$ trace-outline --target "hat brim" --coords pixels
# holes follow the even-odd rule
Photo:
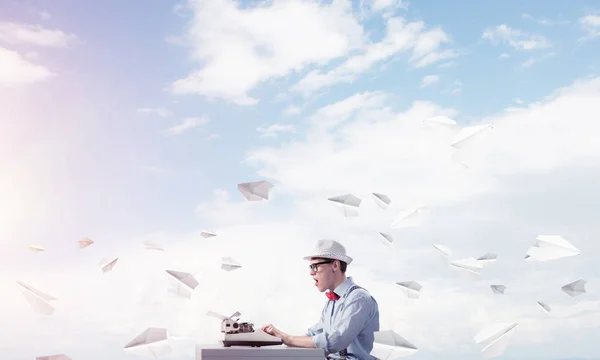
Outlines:
[[[310,260],[314,258],[319,258],[332,259],[342,261],[349,265],[353,260],[351,257],[342,255],[326,254],[316,254],[312,255],[306,256],[302,259],[306,260]]]

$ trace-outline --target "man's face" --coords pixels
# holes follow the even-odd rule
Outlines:
[[[315,281],[315,285],[320,292],[326,291],[330,287],[333,276],[333,264],[334,260],[330,259],[316,258],[312,258],[310,266],[310,273]]]

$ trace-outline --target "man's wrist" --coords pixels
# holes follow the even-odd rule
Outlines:
[[[281,338],[284,344],[288,346],[290,346],[292,344],[294,336],[284,333],[281,336]]]

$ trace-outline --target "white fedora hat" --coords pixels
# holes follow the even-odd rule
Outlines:
[[[313,250],[312,254],[304,257],[303,260],[309,260],[313,258],[321,258],[334,259],[338,260],[343,261],[349,265],[353,260],[352,258],[346,255],[345,247],[338,242],[333,240],[328,240],[324,239],[318,241]]]

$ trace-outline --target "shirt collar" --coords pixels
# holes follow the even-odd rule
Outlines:
[[[354,284],[352,278],[353,277],[347,277],[343,282],[336,287],[333,291],[336,294],[340,297],[343,297],[346,291]]]

